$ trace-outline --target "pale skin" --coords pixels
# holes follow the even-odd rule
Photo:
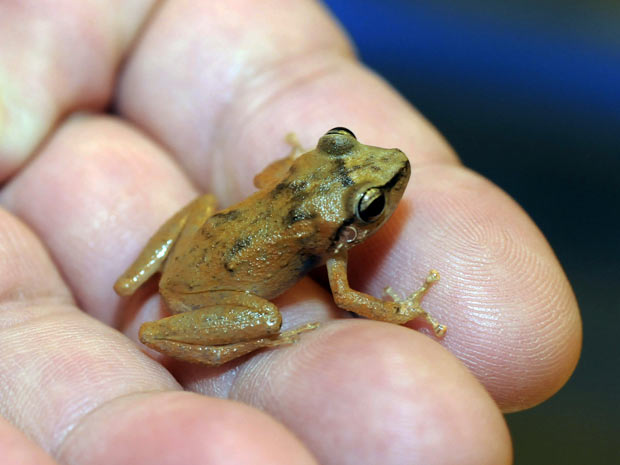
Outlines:
[[[390,150],[361,144],[350,130],[339,127],[326,132],[314,150],[304,152],[293,133],[286,138],[293,148],[289,155],[272,163],[255,177],[255,185],[261,190],[244,201],[217,214],[215,197],[208,194],[198,197],[159,228],[135,261],[116,282],[115,289],[119,295],[130,296],[155,273],[161,273],[160,292],[173,316],[144,324],[140,330],[140,340],[151,348],[180,360],[208,365],[220,365],[261,348],[292,344],[300,334],[318,327],[319,323],[308,323],[291,331],[280,332],[282,317],[277,307],[267,300],[283,293],[316,266],[326,262],[330,285],[338,307],[371,319],[400,325],[423,315],[437,336],[444,336],[446,329],[421,307],[421,298],[440,277],[436,270],[430,272],[425,284],[406,299],[401,299],[389,286],[385,292],[394,300],[384,301],[350,288],[347,277],[348,249],[364,241],[384,224],[395,210],[409,179],[410,165],[406,155],[397,149]]]
[[[0,369],[1,455],[22,464],[99,463],[327,464],[510,463],[510,441],[500,413],[534,406],[555,393],[572,373],[580,350],[580,320],[570,287],[548,244],[521,209],[499,189],[463,167],[438,133],[398,95],[355,62],[342,34],[325,13],[311,1],[234,2],[168,2],[154,15],[146,2],[120,8],[113,2],[1,2],[0,19],[0,46],[0,155],[2,180],[0,223]],[[312,146],[327,128],[343,124],[352,128],[368,144],[400,148],[411,158],[413,179],[390,222],[348,255],[348,276],[354,289],[377,296],[388,283],[400,292],[416,289],[430,268],[441,270],[442,280],[426,296],[423,303],[448,330],[441,343],[407,327],[359,319],[347,319],[333,304],[331,295],[308,278],[277,299],[286,332],[308,321],[321,321],[320,328],[303,334],[297,343],[266,350],[215,369],[145,355],[135,337],[141,324],[165,316],[155,287],[147,285],[126,302],[116,296],[111,285],[132,262],[157,228],[201,193],[213,193],[224,207],[250,196],[255,173],[288,151],[281,134],[294,128],[304,146]],[[96,113],[65,120],[76,109]],[[115,116],[101,117],[104,108],[116,108]]]

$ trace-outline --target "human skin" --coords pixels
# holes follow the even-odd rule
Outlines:
[[[179,463],[302,464],[511,463],[511,444],[501,413],[529,408],[552,396],[572,374],[581,349],[581,322],[572,290],[548,243],[524,212],[501,189],[464,167],[437,131],[390,87],[356,61],[343,33],[316,2],[287,0],[208,2],[90,1],[0,2],[0,204],[0,372],[0,414],[9,422],[0,424],[0,457],[11,457],[9,463],[46,463],[115,464]],[[158,226],[200,192],[213,192],[224,207],[252,193],[252,177],[272,160],[286,155],[285,132],[296,131],[303,145],[310,147],[327,128],[346,125],[368,144],[400,148],[410,156],[413,177],[393,218],[375,236],[350,252],[349,273],[353,287],[378,296],[386,284],[403,293],[415,288],[431,267],[440,271],[442,279],[425,298],[424,306],[450,328],[441,342],[408,327],[343,317],[324,288],[308,277],[275,301],[283,311],[285,330],[306,321],[323,321],[321,328],[303,335],[297,344],[262,352],[213,370],[146,355],[135,341],[140,324],[164,315],[154,284],[127,301],[117,297],[111,287]]]

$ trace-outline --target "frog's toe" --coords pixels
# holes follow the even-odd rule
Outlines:
[[[272,344],[269,346],[275,346],[279,345],[295,343],[299,339],[299,335],[304,332],[310,331],[316,329],[321,325],[317,321],[312,323],[308,323],[299,327],[295,329],[279,333],[276,338],[272,339]]]
[[[442,324],[438,324],[433,328],[437,337],[443,337],[445,334],[447,330],[447,326]]]
[[[431,269],[426,279],[426,282],[429,284],[434,283],[440,280],[440,275],[438,271],[434,269]]]
[[[386,286],[383,291],[383,295],[386,296],[390,297],[394,302],[400,302],[404,301],[404,300],[401,295],[400,295],[390,286]]]

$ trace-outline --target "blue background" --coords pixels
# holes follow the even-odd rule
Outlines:
[[[465,164],[487,176],[518,200],[544,232],[566,270],[581,306],[585,333],[583,356],[572,379],[554,398],[531,410],[506,416],[514,440],[516,464],[620,464],[619,426],[620,400],[620,353],[617,342],[620,337],[620,1],[524,0],[520,1],[460,0],[329,0],[325,2],[350,33],[364,62],[384,76],[434,123],[459,153]]]

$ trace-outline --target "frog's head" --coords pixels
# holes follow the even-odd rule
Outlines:
[[[334,237],[334,249],[348,248],[363,241],[381,227],[389,218],[398,205],[410,177],[410,164],[405,154],[398,149],[387,149],[365,145],[358,142],[353,132],[340,126],[329,131],[318,142],[317,151],[330,159],[332,166],[333,183],[341,186],[340,207],[342,222]]]

